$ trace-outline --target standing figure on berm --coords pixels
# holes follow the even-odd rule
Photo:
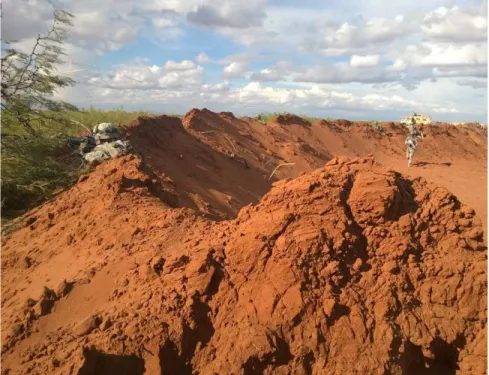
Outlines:
[[[408,167],[410,167],[412,163],[416,149],[418,145],[418,137],[424,138],[423,134],[420,130],[416,129],[416,122],[413,116],[411,123],[408,127],[409,133],[405,141],[406,149],[406,156],[408,160]]]

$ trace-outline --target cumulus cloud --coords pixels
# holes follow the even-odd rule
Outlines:
[[[447,8],[443,6],[436,9],[430,12],[425,16],[421,27],[426,37],[431,40],[451,43],[458,42],[462,43],[479,41],[480,42],[486,41],[487,37],[487,8],[487,3],[476,8],[462,9],[458,6]]]
[[[259,0],[238,1],[220,0],[198,5],[195,10],[187,13],[187,20],[190,22],[200,26],[215,28],[232,28],[243,29],[253,27],[261,26],[266,16],[264,9],[265,1]]]
[[[294,105],[310,108],[343,108],[350,111],[361,108],[387,111],[405,105],[413,107],[435,97],[438,102],[438,113],[453,114],[455,106],[444,100],[450,90],[471,99],[465,102],[473,110],[487,111],[484,99],[477,99],[472,90],[487,87],[487,32],[486,1],[481,5],[469,5],[458,0],[449,4],[444,0],[430,0],[414,6],[412,1],[400,0],[388,10],[383,0],[323,3],[313,0],[300,6],[259,0],[240,1],[236,0],[105,0],[60,0],[63,7],[76,15],[69,46],[68,63],[60,67],[62,71],[85,69],[77,74],[82,98],[89,92],[97,100],[117,102],[117,98],[143,104],[142,97],[173,104],[213,101],[232,106],[251,106],[270,105],[282,110]],[[48,29],[52,20],[52,7],[47,0],[3,0],[2,34],[4,39],[20,39],[14,46],[26,47],[38,33]],[[128,61],[123,54],[111,54],[120,64],[112,69],[92,70],[94,63],[104,67],[110,62],[102,57],[109,52],[131,45],[145,46],[142,36],[171,52],[168,42],[191,36],[197,26],[213,30],[202,34],[211,42],[219,41],[220,45],[202,45],[200,39],[196,44],[179,42],[178,59],[152,65],[149,61]],[[209,65],[212,81],[207,83],[202,64],[223,64],[222,81],[212,73],[213,67]],[[250,82],[246,86],[230,88],[228,80],[245,76]],[[273,82],[300,88],[286,89],[265,86],[262,82]],[[267,63],[266,67],[253,72],[248,72],[258,61]],[[225,51],[238,51],[238,54],[220,58]],[[416,98],[427,92],[431,93],[418,103]],[[209,58],[202,50],[213,53],[217,60]],[[453,93],[452,101],[458,105],[459,101]],[[71,98],[78,101],[80,96],[72,94]]]
[[[110,74],[99,77],[94,77],[89,80],[88,83],[95,86],[112,89],[137,89],[141,90],[156,89],[169,89],[186,88],[203,84],[204,72],[203,68],[189,60],[185,60],[181,62],[168,61],[162,66],[150,65],[145,65],[140,63],[126,64],[121,65]]]
[[[379,54],[375,54],[373,55],[363,55],[365,56],[357,55],[352,55],[350,59],[350,65],[353,67],[370,67],[378,65],[380,61],[380,56]]]
[[[238,77],[244,74],[248,69],[248,64],[245,62],[233,62],[227,66],[223,69],[223,78],[227,79],[234,78]]]
[[[397,81],[402,77],[400,73],[394,71],[390,71],[374,65],[372,66],[363,66],[360,70],[347,63],[337,63],[335,64],[323,64],[304,69],[303,71],[294,74],[294,82],[301,82],[326,83],[336,83],[334,84],[355,82],[372,84],[375,83],[380,83]]]
[[[263,69],[257,72],[252,73],[249,78],[250,81],[260,81],[264,82],[269,81],[267,82],[279,81],[284,80],[291,71],[292,65],[287,61],[281,61],[272,66],[273,67]]]
[[[325,56],[337,56],[351,53],[368,52],[381,47],[385,47],[400,38],[413,31],[414,27],[412,23],[402,17],[396,17],[392,19],[376,18],[368,20],[360,18],[355,23],[351,22],[345,22],[337,27],[333,25],[327,25],[317,34],[322,35],[322,38],[307,42],[310,48],[318,48]]]
[[[421,44],[407,46],[399,59],[410,65],[447,66],[451,65],[455,66],[485,64],[487,63],[487,43],[454,44],[426,42]]]
[[[467,86],[471,87],[475,89],[483,89],[481,88],[487,89],[487,79],[478,80],[474,79],[461,79],[455,82],[460,86]]]
[[[435,77],[469,77],[486,78],[488,73],[487,69],[487,65],[483,65],[467,66],[453,66],[437,67],[433,68],[432,72]]]
[[[48,31],[52,23],[54,9],[47,1],[39,0],[32,0],[28,2],[22,2],[21,6],[18,0],[2,0],[2,40],[19,41],[31,38],[36,37],[38,33],[44,33]]]

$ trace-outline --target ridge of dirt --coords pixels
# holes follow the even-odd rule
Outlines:
[[[398,374],[479,374],[485,372],[486,347],[487,253],[484,230],[487,220],[487,130],[471,125],[438,124],[421,127],[426,136],[421,142],[414,167],[406,168],[404,142],[408,130],[396,123],[378,123],[386,130],[383,136],[368,124],[344,120],[308,122],[290,115],[265,125],[250,117],[237,118],[230,112],[215,113],[204,108],[191,110],[183,119],[171,116],[143,117],[121,128],[139,154],[106,161],[70,189],[26,215],[24,227],[2,239],[2,368],[9,374],[265,374],[381,373]]]
[[[280,114],[274,118],[274,122],[281,125],[290,125],[292,124],[304,126],[311,126],[311,122],[300,117],[296,115],[290,114]]]
[[[256,205],[245,205],[234,220],[216,222],[196,214],[194,210],[182,208],[174,184],[132,155],[100,164],[89,177],[28,217],[24,227],[3,239],[2,256],[2,368],[12,374],[247,374],[389,373],[394,374],[480,374],[485,371],[487,309],[486,255],[480,218],[447,190],[421,178],[410,178],[375,162],[373,158],[334,158],[324,166],[294,179],[278,180]]]

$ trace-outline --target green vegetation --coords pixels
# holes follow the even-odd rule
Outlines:
[[[255,117],[257,120],[264,124],[266,124],[271,120],[276,117],[280,115],[293,114],[294,116],[295,114],[287,112],[286,112],[263,112],[265,113],[261,113]],[[321,118],[317,117],[313,117],[301,114],[301,115],[295,115],[297,116],[302,118],[312,123],[321,120]]]
[[[6,114],[2,113],[2,145],[1,152],[2,174],[1,186],[2,190],[2,218],[13,218],[27,209],[48,199],[58,190],[71,184],[77,180],[79,176],[87,171],[80,158],[66,144],[67,138],[85,130],[81,123],[90,129],[97,124],[104,122],[110,122],[118,125],[128,123],[140,116],[152,115],[148,112],[129,112],[121,110],[103,111],[91,109],[76,111],[65,111],[58,113],[56,118],[49,119],[53,114],[46,110],[41,118],[29,117],[29,121],[36,134],[35,136],[17,121]]]
[[[1,205],[2,224],[36,204],[48,199],[59,189],[68,186],[76,180],[80,174],[85,172],[86,168],[81,159],[67,144],[67,137],[75,135],[86,128],[92,129],[94,125],[103,122],[111,122],[115,124],[127,123],[142,115],[148,115],[148,112],[129,112],[121,110],[99,111],[93,109],[79,110],[71,104],[56,99],[57,89],[74,85],[75,81],[59,72],[59,68],[65,62],[61,59],[64,55],[63,44],[68,35],[67,30],[72,24],[73,15],[56,9],[52,27],[46,35],[39,35],[29,53],[11,48],[2,50],[1,65],[2,80],[1,85],[2,100],[1,105],[2,128],[1,133],[2,194]],[[3,41],[8,48],[12,45],[9,41]]]

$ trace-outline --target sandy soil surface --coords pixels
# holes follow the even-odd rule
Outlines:
[[[232,114],[193,109],[181,120],[171,117],[141,118],[123,129],[142,158],[132,155],[105,162],[67,191],[27,214],[20,229],[2,239],[2,374],[484,374],[487,357],[487,251],[484,230],[487,224],[487,131],[473,126],[426,126],[414,167],[408,168],[403,149],[406,130],[394,123],[383,124],[384,135],[367,125],[345,121],[309,123],[294,116],[280,116],[266,125],[249,118],[237,118]]]

